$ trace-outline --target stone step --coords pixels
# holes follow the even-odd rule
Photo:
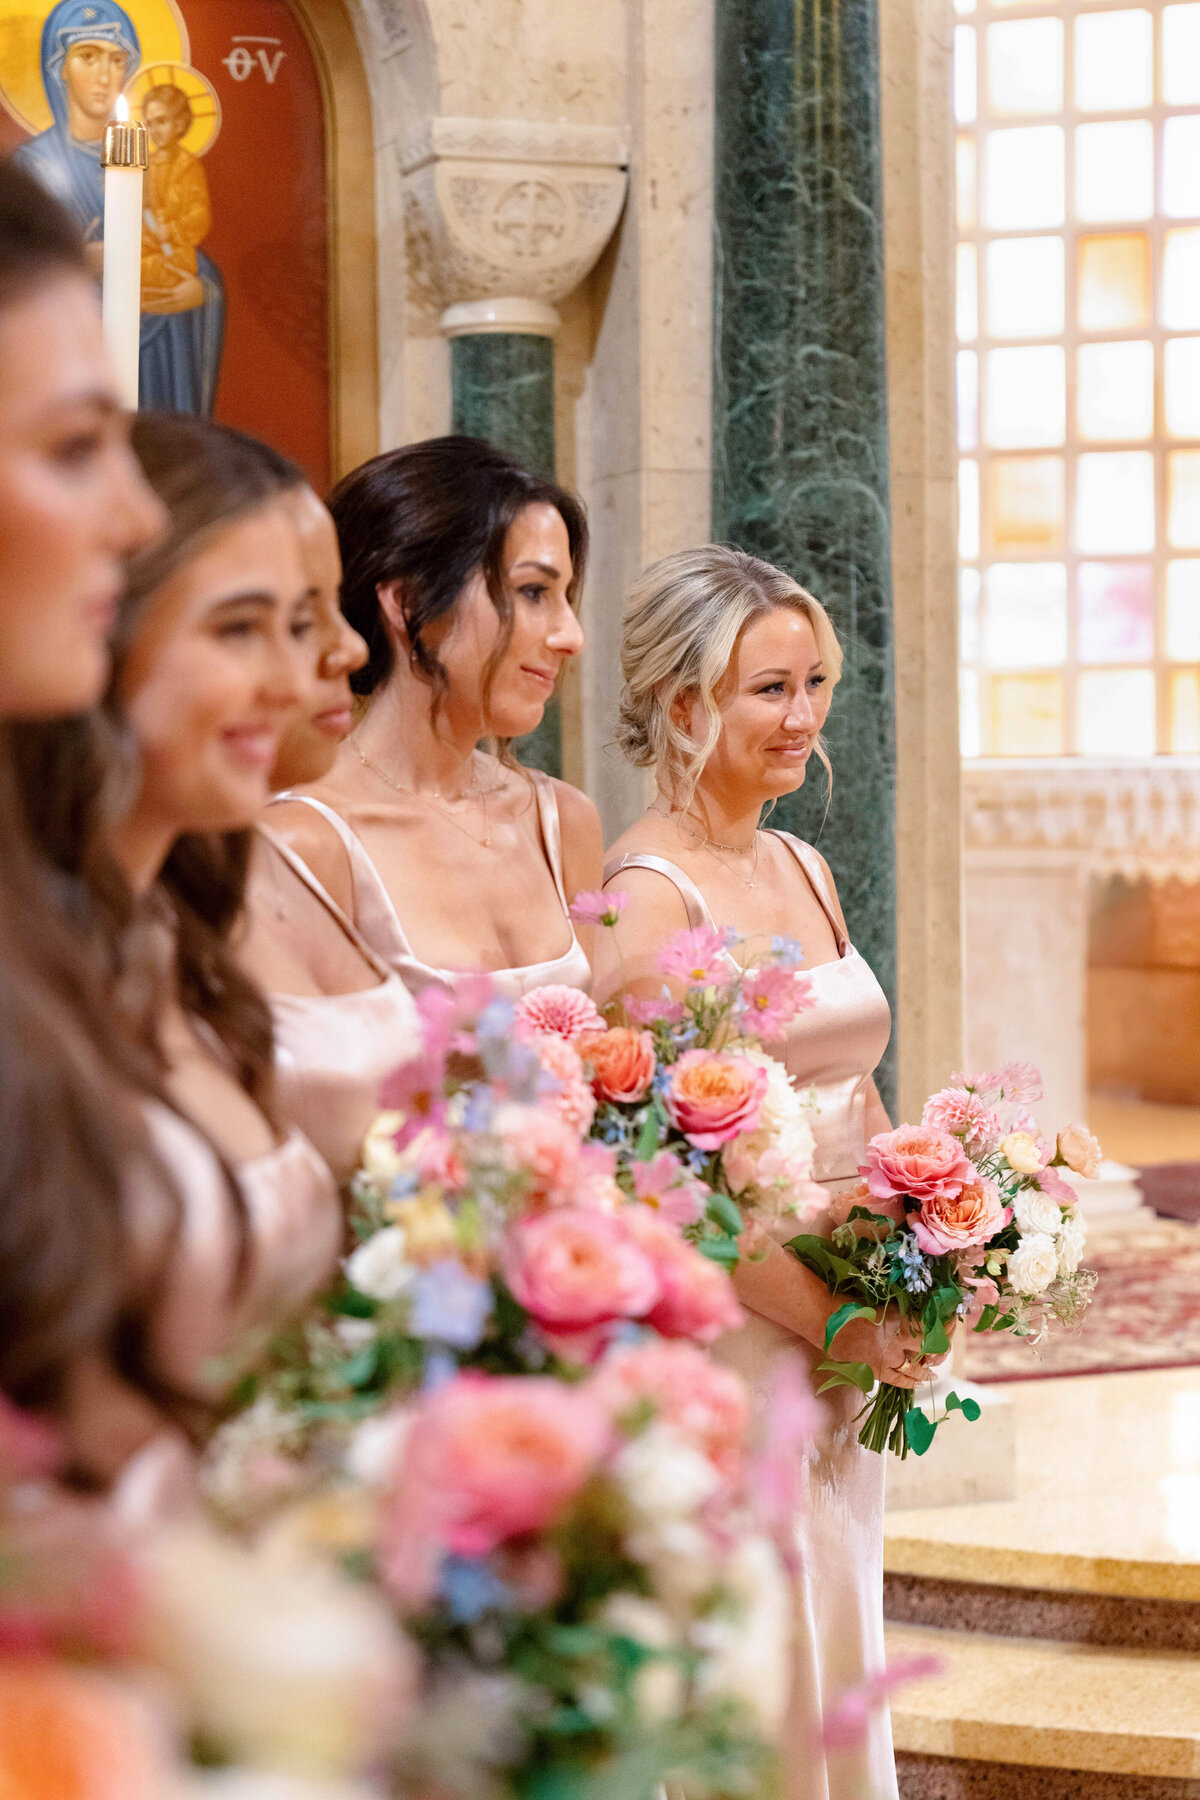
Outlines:
[[[932,1653],[941,1660],[941,1674],[902,1689],[893,1699],[892,1713],[902,1800],[1089,1800],[1200,1800],[1200,1657],[1166,1650],[1131,1650],[891,1624],[887,1631],[889,1660]]]
[[[894,1623],[982,1633],[1005,1638],[1031,1638],[1125,1649],[1156,1649],[1200,1655],[1200,1602],[1025,1587],[1001,1587],[981,1582],[937,1579],[887,1572],[884,1579],[884,1616]]]

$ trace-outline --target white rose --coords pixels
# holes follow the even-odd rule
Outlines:
[[[636,1517],[652,1522],[685,1517],[695,1513],[718,1487],[721,1478],[710,1460],[670,1425],[654,1423],[619,1452],[615,1462],[616,1476]]]
[[[757,1042],[741,1040],[736,1044],[736,1054],[764,1069],[768,1079],[765,1093],[760,1103],[759,1116],[760,1126],[776,1138],[796,1126],[807,1128],[808,1103],[796,1090],[784,1064],[766,1053]]]
[[[402,1112],[388,1111],[378,1116],[367,1133],[362,1150],[362,1166],[370,1178],[386,1188],[406,1164],[394,1145],[394,1137],[406,1118]]]
[[[1036,1140],[1029,1132],[1015,1131],[1005,1137],[1000,1146],[1001,1153],[1016,1173],[1031,1175],[1039,1173],[1044,1164]]]
[[[1014,1219],[1022,1236],[1041,1234],[1057,1237],[1062,1227],[1062,1213],[1060,1203],[1039,1189],[1023,1189],[1018,1194],[1013,1205]]]
[[[723,1572],[733,1602],[730,1617],[708,1619],[693,1634],[699,1646],[707,1651],[697,1672],[696,1685],[699,1695],[734,1698],[747,1706],[769,1736],[777,1734],[787,1709],[791,1672],[791,1588],[772,1543],[763,1536],[748,1536],[737,1544]]]
[[[597,1618],[606,1629],[653,1650],[669,1650],[679,1645],[676,1630],[666,1611],[654,1602],[629,1593],[618,1592],[609,1596]],[[684,1680],[681,1666],[676,1660],[654,1658],[640,1668],[634,1680],[634,1702],[639,1717],[646,1725],[660,1725],[678,1717],[684,1701]]]
[[[1018,1294],[1030,1296],[1041,1294],[1056,1278],[1058,1266],[1058,1252],[1054,1238],[1044,1233],[1034,1233],[1021,1239],[1008,1261],[1007,1276],[1012,1287]]]
[[[410,1407],[397,1406],[365,1420],[357,1427],[344,1454],[343,1466],[352,1478],[370,1488],[381,1488],[390,1478],[398,1466],[402,1449],[416,1415]]]
[[[1080,1266],[1086,1242],[1086,1228],[1083,1220],[1077,1213],[1064,1219],[1058,1243],[1058,1274],[1060,1278],[1074,1274]]]
[[[210,1531],[189,1526],[155,1538],[145,1556],[147,1637],[151,1661],[169,1677],[193,1728],[226,1747],[234,1758],[263,1768],[316,1776],[346,1776],[375,1759],[406,1712],[413,1689],[414,1662],[380,1595],[314,1559],[274,1560]]]
[[[1102,1149],[1097,1139],[1082,1124],[1072,1124],[1059,1134],[1057,1144],[1058,1154],[1070,1169],[1084,1178],[1095,1179],[1099,1172],[1102,1155]]]
[[[344,1266],[347,1277],[356,1289],[369,1297],[382,1301],[394,1300],[402,1296],[415,1278],[418,1269],[406,1258],[406,1237],[402,1226],[392,1225],[383,1228],[361,1244],[346,1260]]]

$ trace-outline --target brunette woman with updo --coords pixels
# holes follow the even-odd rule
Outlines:
[[[333,1272],[342,1243],[342,1213],[334,1181],[308,1139],[278,1118],[270,1007],[235,958],[229,938],[241,909],[251,823],[264,803],[283,732],[309,693],[313,607],[289,495],[302,481],[292,466],[272,467],[257,447],[226,427],[183,416],[142,414],[133,423],[134,452],[169,518],[165,536],[133,559],[114,634],[114,669],[101,715],[27,734],[20,761],[25,805],[44,850],[60,871],[63,908],[107,973],[109,1002],[118,1025],[152,1044],[158,1062],[144,1099],[161,1155],[173,1171],[183,1204],[179,1231],[164,1249],[162,1220],[145,1207],[136,1222],[157,1289],[147,1328],[147,1351],[159,1382],[202,1429],[205,1405],[224,1391],[215,1359],[229,1359],[246,1335],[268,1333],[308,1302]]]
[[[584,643],[576,612],[587,549],[586,521],[580,502],[484,442],[449,436],[385,453],[344,479],[329,500],[342,548],[344,613],[368,646],[368,661],[350,679],[366,706],[326,778],[278,801],[267,816],[273,829],[301,859],[372,950],[416,993],[431,985],[450,987],[461,972],[484,969],[511,997],[548,982],[584,987],[591,980],[587,953],[567,914],[573,895],[600,882],[602,845],[598,816],[590,801],[567,784],[515,764],[507,745],[537,727],[564,666]]]
[[[155,1160],[137,1094],[153,1062],[142,1045],[112,1028],[101,972],[60,916],[53,877],[28,837],[13,765],[12,737],[18,723],[77,713],[97,702],[110,672],[107,639],[124,580],[125,559],[162,529],[164,514],[133,457],[102,339],[98,297],[78,234],[61,208],[21,170],[0,162],[0,1387],[7,1398],[69,1423],[71,1386],[84,1379],[113,1399],[109,1415],[135,1421],[138,1434],[159,1416],[146,1391],[140,1341],[147,1303],[136,1282],[122,1202],[131,1177],[152,1178]],[[98,1474],[67,1429],[65,1474],[91,1480]],[[169,1212],[169,1184],[160,1184],[161,1207]]]

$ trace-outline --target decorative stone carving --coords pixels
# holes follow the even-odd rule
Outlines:
[[[1039,860],[1071,861],[1083,876],[1120,874],[1130,878],[1200,880],[1200,759],[1172,757],[1138,763],[1064,759],[1018,761],[983,759],[963,763],[965,854],[973,864],[1019,863],[1023,867]]]
[[[418,284],[447,307],[501,299],[535,301],[543,310],[571,292],[594,266],[618,220],[626,191],[628,151],[624,132],[618,128],[523,121],[434,118],[420,135],[398,149],[400,172],[405,181],[409,256],[419,269]],[[508,329],[545,330],[544,311],[524,326],[509,324]]]

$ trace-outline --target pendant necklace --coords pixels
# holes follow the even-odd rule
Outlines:
[[[756,829],[750,845],[734,846],[717,842],[688,826],[692,823],[688,814],[680,814],[676,823],[679,830],[702,849],[707,851],[747,889],[754,889],[757,884],[759,845],[759,833]],[[749,880],[726,860],[726,855],[743,856],[751,852],[754,857]],[[672,822],[672,814],[653,803],[648,810]]]
[[[445,798],[439,794],[427,794],[398,782],[366,755],[353,735],[349,740],[363,765],[394,791],[405,797],[426,803],[480,847],[491,848],[492,842],[487,795],[489,791],[479,784],[477,767],[473,764],[471,780],[464,792],[455,798],[461,801],[479,797],[483,808],[484,836],[480,838],[466,827],[448,808]]]

